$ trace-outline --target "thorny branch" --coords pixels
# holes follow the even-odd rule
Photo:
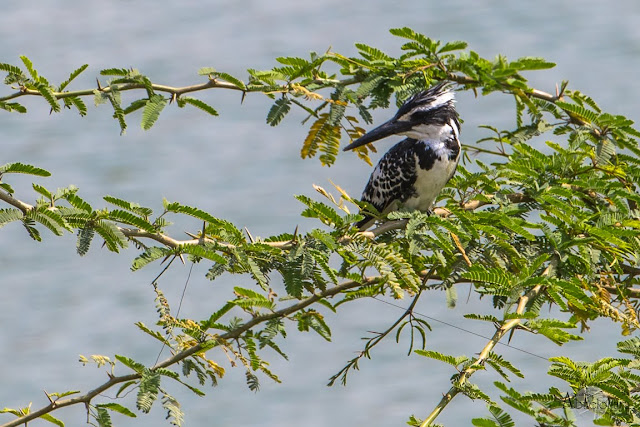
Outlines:
[[[521,323],[521,319],[511,319],[504,322],[499,326],[491,339],[482,350],[476,361],[461,372],[453,385],[450,389],[442,398],[437,406],[421,424],[420,427],[425,427],[429,426],[452,400],[456,395],[460,393],[470,377],[478,370],[482,368],[492,350],[505,335],[515,328]],[[545,288],[541,285],[537,285],[520,297],[515,314],[523,314],[528,304],[534,300]],[[545,276],[549,276],[554,267],[553,259],[541,275]]]
[[[236,328],[214,338],[198,344],[171,357],[153,366],[150,370],[169,367],[189,357],[208,350],[224,342],[240,337],[243,333],[260,324],[276,318],[284,318],[324,298],[330,297],[352,288],[374,284],[379,281],[381,277],[371,277],[356,281],[348,281],[313,295],[297,303],[283,309],[255,317],[246,323]],[[2,425],[0,427],[17,427],[51,412],[61,408],[78,404],[89,404],[93,398],[117,384],[135,380],[141,378],[141,374],[136,373],[122,376],[110,376],[109,380],[83,395],[61,400],[56,400],[37,410]]]
[[[210,77],[208,81],[204,83],[180,87],[158,84],[149,85],[154,91],[170,93],[173,100],[183,94],[211,89],[226,89],[246,92],[262,92],[262,88],[252,89],[248,87],[243,88],[231,83],[223,81]],[[96,92],[107,93],[113,92],[113,90],[122,91],[141,89],[147,90],[148,86],[141,83],[125,83],[105,86],[99,85],[95,88],[64,92],[51,91],[55,99],[84,96],[93,96]],[[316,79],[312,83],[324,86],[348,86],[362,82],[366,78],[366,73],[345,79]],[[554,103],[563,97],[562,93],[553,95],[532,87],[525,95]],[[38,96],[42,97],[42,93],[36,90],[21,87],[18,91],[0,98],[0,103],[24,96]],[[477,85],[481,82],[466,76],[448,72],[447,77],[450,81],[465,85]],[[281,87],[283,92],[294,90],[289,84],[285,84]]]
[[[163,233],[152,233],[145,230],[116,226],[126,236],[133,239],[142,238],[153,240],[166,246],[172,248],[188,245],[196,245],[204,243],[212,243],[231,249],[234,245],[204,237],[181,240],[176,239]],[[365,237],[374,238],[389,231],[403,228],[406,224],[407,220],[386,221],[372,230],[360,232]],[[0,200],[19,209],[25,214],[34,208],[34,206],[17,199],[0,188]],[[460,206],[465,210],[474,210],[491,203],[490,200],[494,199],[494,195],[483,195],[488,201],[472,200]],[[275,248],[284,249],[292,248],[296,241],[290,240],[286,241],[260,242]],[[521,193],[513,193],[505,196],[513,203],[518,203],[530,201],[528,197]],[[640,268],[627,265],[621,265],[623,272],[630,276],[640,276]],[[435,208],[433,213],[444,218],[450,216],[451,212],[444,208]],[[640,289],[634,288],[629,288],[625,290],[630,298],[640,298]],[[602,287],[612,294],[619,294],[620,290],[614,286],[603,285]],[[421,274],[426,275],[426,271]]]
[[[213,88],[218,88],[242,91],[246,91],[234,84],[214,79],[210,79],[205,83],[180,87],[175,87],[157,84],[152,84],[151,87],[156,91],[170,93],[172,97],[176,97],[186,93],[200,91]],[[61,99],[82,96],[94,96],[96,91],[104,93],[108,93],[112,92],[114,88],[119,91],[125,91],[139,89],[146,89],[146,85],[135,83],[127,83],[111,86],[107,86],[75,91],[51,92],[55,99]],[[14,93],[0,98],[0,102],[6,101],[23,96],[43,96],[38,90],[22,88]]]

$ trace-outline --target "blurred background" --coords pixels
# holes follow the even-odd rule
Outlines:
[[[594,98],[605,111],[639,120],[640,4],[632,0],[567,2],[429,1],[251,1],[89,1],[68,3],[40,0],[37,5],[27,2],[7,1],[0,16],[0,62],[21,65],[19,55],[26,55],[50,82],[57,84],[85,62],[91,67],[71,85],[70,90],[94,87],[100,68],[135,67],[156,83],[178,86],[204,82],[196,70],[207,65],[247,80],[246,68],[270,69],[278,56],[308,56],[309,51],[356,54],[354,43],[363,42],[397,55],[402,41],[388,34],[389,28],[408,26],[437,40],[467,40],[471,49],[486,57],[541,56],[558,65],[552,70],[526,74],[535,88],[552,93],[562,80]],[[301,161],[299,151],[307,130],[299,113],[289,115],[274,129],[264,122],[272,101],[259,94],[249,95],[241,106],[239,93],[217,90],[193,94],[213,105],[221,115],[216,119],[194,108],[179,109],[169,104],[151,131],[140,130],[139,115],[130,116],[128,132],[121,137],[109,106],[94,107],[88,97],[89,114],[83,118],[73,111],[50,115],[46,103],[39,99],[22,100],[29,109],[28,115],[0,113],[0,164],[18,161],[44,167],[54,175],[35,181],[51,189],[74,184],[95,208],[107,205],[101,197],[108,194],[161,210],[162,198],[200,207],[261,237],[318,225],[298,215],[302,209],[293,194],[313,195],[312,183],[331,188],[330,179],[358,197],[372,169],[350,153],[342,154],[331,168],[321,167],[316,159]],[[43,243],[32,242],[18,223],[0,229],[0,407],[44,406],[47,402],[44,393],[91,389],[108,378],[103,371],[77,362],[79,354],[124,354],[150,366],[161,348],[132,325],[138,320],[152,326],[156,319],[151,281],[162,269],[158,263],[133,274],[129,269],[136,250],[114,255],[96,243],[85,258],[75,254],[75,235],[58,238],[43,230]],[[217,388],[206,388],[207,396],[199,398],[165,378],[163,385],[182,402],[186,425],[287,426],[363,425],[374,426],[403,425],[411,413],[424,418],[448,389],[452,370],[444,364],[416,356],[407,357],[407,340],[383,342],[349,379],[347,386],[326,387],[327,380],[365,345],[359,338],[387,328],[403,311],[375,300],[361,300],[326,318],[333,331],[333,342],[292,330],[281,346],[291,360],[270,356],[272,370],[281,377],[282,385],[263,377],[258,394],[247,389],[243,369],[231,369],[221,352],[210,354],[229,371]],[[567,387],[541,374],[549,368],[546,358],[562,354],[588,361],[611,354],[619,335],[619,326],[607,321],[593,324],[588,343],[574,342],[558,348],[544,338],[517,332],[510,343],[540,357],[502,346],[496,350],[530,376],[514,382],[513,386],[542,393],[552,385]],[[478,125],[510,129],[516,124],[511,98],[497,94],[476,98],[469,93],[458,96],[458,109],[464,121],[462,137],[467,144],[488,135]],[[206,264],[194,266],[180,316],[196,318],[206,316],[231,296],[231,287],[250,284],[243,278],[226,276],[212,283],[205,278]],[[456,308],[447,310],[443,295],[434,292],[422,298],[418,311],[431,317],[488,336],[494,327],[462,319],[463,313],[487,310],[487,302],[467,297],[467,286],[458,288],[460,299]],[[428,336],[427,348],[455,355],[473,356],[487,341],[430,319],[433,330]],[[471,417],[487,415],[484,404],[459,396],[437,421],[450,425],[467,425]],[[176,308],[191,266],[175,264],[159,285]],[[114,425],[156,426],[166,422],[159,401],[150,415],[133,420],[114,414]],[[18,198],[35,203],[31,177],[9,176]],[[52,414],[72,425],[84,421],[84,408],[74,407]],[[180,220],[170,232],[179,239],[183,230],[198,231],[198,221]],[[486,385],[501,378],[483,371],[472,380]],[[377,111],[375,121],[387,119],[395,111]],[[383,141],[376,146],[382,153],[392,145]],[[586,424],[594,415],[578,411]],[[11,415],[1,415],[0,422],[10,421]],[[133,393],[124,403],[135,405]]]

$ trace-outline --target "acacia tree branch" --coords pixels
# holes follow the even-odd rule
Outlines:
[[[180,87],[176,87],[158,84],[152,84],[151,87],[156,91],[169,93],[176,97],[186,93],[200,91],[213,88],[218,88],[234,90],[246,92],[250,90],[240,88],[234,84],[214,79],[210,79],[205,83]],[[126,83],[94,88],[74,91],[52,92],[54,98],[59,99],[82,96],[90,96],[94,95],[96,91],[103,93],[111,93],[114,89],[118,91],[125,91],[139,89],[146,89],[146,86],[140,83]],[[0,102],[6,101],[24,96],[43,96],[39,91],[25,88],[21,88],[20,90],[14,93],[0,98]]]
[[[143,230],[116,226],[124,235],[130,238],[144,238],[152,240],[171,248],[187,245],[196,245],[204,243],[213,243],[228,248],[233,248],[233,245],[208,238],[196,238],[185,240],[179,240],[162,233],[153,233]],[[388,221],[369,231],[361,232],[365,237],[374,238],[388,231],[403,228],[408,220],[397,220],[395,221]],[[26,213],[32,210],[34,206],[15,198],[0,188],[0,199]],[[283,241],[260,242],[275,248],[286,249],[291,247],[295,244],[295,240]],[[464,210],[474,210],[491,203],[490,201],[473,200],[462,205]],[[532,200],[527,196],[521,193],[513,193],[505,196],[513,203],[519,203]],[[621,265],[621,269],[630,276],[640,276],[640,268],[628,265]],[[630,298],[640,298],[640,289],[628,287],[627,291]],[[445,218],[451,215],[450,211],[444,208],[435,208],[434,213]],[[617,294],[621,291],[615,286],[603,285],[610,293]],[[483,196],[490,200],[494,199],[494,195]],[[421,272],[422,278],[428,274],[426,270]]]
[[[200,91],[215,88],[234,90],[245,92],[262,92],[261,88],[252,89],[246,88],[242,88],[232,83],[216,79],[210,77],[208,81],[204,83],[178,87],[159,84],[150,84],[154,91],[171,93],[173,98],[186,93]],[[126,91],[140,89],[147,89],[148,87],[141,83],[128,83],[116,84],[102,87],[99,83],[96,88],[60,92],[52,91],[52,94],[55,99],[62,99],[71,97],[88,96],[95,95],[96,91],[103,93],[112,93],[114,89],[118,91]],[[312,83],[328,86],[347,86],[359,83],[365,79],[362,75],[341,79],[315,79]],[[38,96],[42,97],[42,93],[37,90],[22,87],[17,91],[7,96],[0,97],[0,103],[25,96]],[[527,94],[532,97],[548,101],[553,103],[562,98],[562,94],[555,95],[533,88],[532,88]],[[481,82],[467,76],[453,73],[448,73],[447,78],[452,81],[460,84],[473,85],[481,84]],[[289,90],[288,85],[283,85],[283,89],[288,92]]]
[[[154,233],[135,228],[120,227],[116,225],[117,229],[127,237],[132,238],[145,238],[150,239],[169,247],[174,248],[185,245],[195,245],[204,243],[214,243],[221,246],[230,248],[234,245],[208,238],[196,238],[184,240],[178,240],[160,232]],[[17,199],[0,188],[0,200],[4,201],[9,204],[19,209],[25,214],[35,208],[34,206]],[[278,242],[260,242],[266,245],[278,248],[286,248],[291,246],[295,243],[292,241],[282,241]]]
[[[410,305],[396,321],[383,332],[379,333],[374,333],[374,337],[368,340],[363,350],[354,358],[349,361],[346,366],[342,368],[339,372],[332,376],[329,380],[328,386],[332,386],[338,378],[342,378],[342,383],[346,385],[346,380],[349,370],[353,368],[357,368],[359,360],[363,357],[370,357],[369,353],[373,347],[374,347],[399,326],[404,319],[408,316],[413,316],[413,311],[422,293],[426,289],[425,285],[427,281],[431,279],[436,268],[434,266],[430,271],[426,271],[421,272],[421,277],[423,281],[423,284],[415,295]]]
[[[461,392],[468,379],[479,369],[482,369],[486,360],[493,349],[505,335],[515,328],[521,323],[521,319],[516,318],[505,321],[498,328],[491,339],[482,350],[476,361],[461,372],[453,385],[430,414],[420,425],[420,427],[425,427],[429,426],[452,400],[455,396]],[[540,283],[520,297],[515,314],[523,314],[527,304],[538,296],[544,288]],[[552,261],[543,272],[541,276],[549,276],[557,261]]]
[[[152,233],[141,229],[116,226],[126,237],[133,238],[147,238],[158,242],[168,247],[175,248],[182,245],[195,245],[204,243],[214,243],[226,247],[234,247],[231,244],[207,238],[196,238],[184,240],[179,240],[171,237],[163,233]],[[398,220],[396,221],[387,221],[371,231],[365,231],[361,233],[367,237],[373,238],[388,231],[402,228],[406,224],[406,220]],[[34,206],[15,198],[0,188],[0,199],[26,213],[34,208]],[[462,205],[463,210],[474,210],[491,203],[486,201],[473,200]],[[295,242],[291,240],[286,241],[260,242],[273,247],[284,249],[291,247]],[[506,196],[512,202],[517,203],[530,200],[528,197],[520,193],[513,193]],[[434,213],[443,217],[447,217],[451,215],[450,211],[444,208],[435,208]],[[490,200],[494,198],[494,195],[484,195]]]
[[[0,200],[4,201],[9,204],[21,210],[25,214],[33,208],[33,206],[29,204],[23,202],[13,197],[13,196],[1,189],[0,190]]]
[[[260,324],[276,318],[284,318],[311,305],[324,298],[330,297],[352,288],[374,284],[380,280],[379,276],[364,278],[360,281],[348,281],[313,295],[297,303],[283,309],[259,316],[253,318],[244,324],[223,334],[196,345],[154,365],[151,370],[168,367],[198,353],[206,351],[228,340],[239,338],[243,333]],[[140,379],[142,374],[136,373],[122,376],[110,376],[109,380],[83,395],[61,400],[56,400],[45,406],[28,414],[1,425],[0,427],[17,427],[58,409],[82,403],[86,405],[90,403],[93,398],[117,384]]]

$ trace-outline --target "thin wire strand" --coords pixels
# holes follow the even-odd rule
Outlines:
[[[180,313],[183,302],[190,279],[192,272],[195,263],[192,262],[190,268],[185,284],[183,290],[175,317],[178,318]]]
[[[434,321],[459,330],[467,333],[485,339],[490,340],[493,338],[466,329],[458,326],[438,319],[418,312],[417,313],[414,309],[413,313],[418,316]],[[548,362],[548,358],[539,355],[515,346],[498,341],[497,344],[510,348],[535,357],[539,358]],[[401,306],[375,297],[372,298],[382,303],[384,303],[399,309],[406,311],[407,309]]]
[[[192,272],[195,263],[191,263],[190,269],[186,280],[183,289],[176,314],[175,317],[176,319],[179,318],[180,311],[182,306],[183,302],[190,279]],[[165,347],[166,347],[166,345],[163,341],[163,343],[156,359],[155,365],[156,364],[157,364]],[[153,283],[156,283],[157,278],[156,278]]]

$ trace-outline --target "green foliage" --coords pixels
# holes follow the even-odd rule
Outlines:
[[[136,405],[138,409],[145,413],[149,412],[160,391],[160,374],[154,371],[151,371],[145,368],[141,373],[141,378],[139,382],[139,389],[138,389]]]
[[[272,126],[275,126],[279,124],[284,116],[290,111],[291,103],[287,98],[283,97],[277,100],[271,108],[267,116],[266,122]]]
[[[323,165],[331,165],[335,160],[339,149],[341,134],[340,127],[332,123],[330,114],[323,112],[312,125],[309,133],[303,144],[301,151],[301,158],[314,157],[318,151],[325,153],[319,157]]]
[[[51,176],[51,173],[41,168],[30,165],[25,164],[18,162],[6,164],[0,167],[0,178],[4,175],[10,173],[19,173],[33,175],[38,176],[47,177]]]
[[[142,120],[141,125],[144,130],[147,130],[151,128],[158,118],[161,112],[167,104],[167,101],[164,96],[156,94],[148,99],[144,108],[142,115]]]
[[[213,107],[198,99],[189,97],[183,97],[178,97],[177,102],[180,107],[183,107],[188,104],[193,106],[213,116],[218,116],[218,113]]]
[[[476,418],[471,421],[474,426],[485,427],[514,427],[515,424],[510,415],[497,406],[488,405],[489,411],[494,419],[484,419]]]
[[[594,320],[617,322],[624,337],[638,331],[638,265],[640,258],[640,161],[639,132],[629,118],[604,112],[590,96],[561,83],[556,96],[529,87],[525,73],[555,66],[539,57],[485,59],[461,41],[440,42],[406,27],[389,30],[401,40],[402,55],[396,57],[368,44],[358,42],[353,58],[332,51],[301,57],[279,57],[271,70],[248,70],[247,81],[207,67],[198,72],[207,81],[184,89],[156,84],[136,69],[110,68],[100,71],[107,84],[92,90],[67,90],[88,66],[77,67],[63,83],[53,87],[24,56],[19,66],[0,62],[0,71],[6,73],[5,84],[20,88],[20,93],[0,98],[0,108],[6,111],[27,112],[15,99],[27,94],[40,97],[56,113],[67,107],[87,115],[84,99],[91,92],[96,105],[109,104],[122,132],[126,130],[128,116],[140,110],[142,129],[151,129],[171,99],[180,107],[190,105],[216,117],[219,113],[210,104],[184,94],[204,89],[227,89],[249,94],[261,93],[273,100],[265,121],[272,126],[280,125],[287,114],[299,107],[309,132],[301,144],[301,158],[317,158],[327,167],[337,161],[343,137],[354,140],[364,133],[360,120],[371,126],[373,109],[390,107],[440,80],[455,83],[460,91],[507,94],[514,101],[515,121],[512,129],[497,129],[490,123],[482,126],[490,135],[476,142],[465,140],[465,161],[439,197],[434,216],[419,212],[372,213],[383,221],[399,221],[384,231],[358,233],[351,224],[363,217],[350,211],[352,204],[366,212],[368,208],[337,187],[339,198],[316,186],[323,200],[300,194],[301,215],[312,227],[256,239],[247,231],[198,207],[165,200],[159,214],[132,201],[105,195],[106,208],[96,207],[82,198],[74,185],[53,191],[40,182],[32,184],[37,202],[30,206],[15,194],[10,182],[15,172],[48,178],[49,171],[17,161],[0,166],[0,199],[9,205],[0,210],[0,226],[19,221],[33,240],[75,232],[77,252],[83,256],[97,240],[113,253],[130,246],[136,250],[131,269],[161,268],[153,283],[158,327],[135,324],[145,335],[173,354],[165,365],[148,366],[122,355],[115,358],[128,374],[115,377],[115,363],[101,355],[91,357],[97,365],[111,370],[110,378],[121,378],[116,396],[123,399],[136,389],[136,407],[145,414],[159,398],[170,423],[181,426],[184,415],[177,400],[160,386],[161,376],[169,377],[199,396],[205,393],[188,382],[217,385],[226,370],[214,358],[220,358],[244,369],[248,387],[257,392],[262,376],[280,382],[267,361],[274,354],[287,358],[280,345],[292,328],[331,340],[332,319],[324,314],[348,309],[349,303],[361,298],[408,298],[410,306],[387,330],[366,336],[364,348],[328,381],[346,383],[347,374],[373,355],[376,345],[390,335],[408,338],[410,352],[452,365],[452,385],[442,406],[430,415],[429,422],[459,393],[488,403],[489,416],[471,420],[476,426],[513,426],[512,411],[520,412],[540,425],[577,425],[572,410],[581,402],[598,414],[596,424],[607,425],[637,422],[640,354],[638,337],[618,343],[618,350],[630,359],[608,357],[594,362],[576,362],[564,356],[552,357],[548,375],[565,384],[541,393],[523,392],[499,382],[494,383],[501,397],[494,403],[486,390],[468,380],[473,375],[496,375],[506,382],[526,374],[499,353],[493,344],[514,334],[538,334],[558,345],[587,338],[583,333]],[[420,296],[444,290],[448,306],[456,305],[459,284],[470,284],[472,294],[492,300],[493,313],[466,313],[465,318],[495,325],[494,339],[474,358],[448,355],[426,346],[430,325],[413,310]],[[179,318],[157,281],[175,259],[206,264],[206,278],[222,285],[232,279],[228,297],[216,302],[201,319]],[[136,416],[117,402],[91,403],[90,414],[97,425],[112,426],[111,413]],[[186,217],[192,229],[187,240],[176,239],[168,221]],[[370,163],[368,147],[361,147],[356,156]],[[26,418],[30,408],[2,410]],[[123,106],[122,93],[141,94]],[[40,417],[59,426],[61,422],[48,413]],[[63,399],[65,394],[48,394],[50,399]],[[596,407],[603,395],[609,406]],[[413,416],[410,425],[422,423]]]
[[[176,399],[171,396],[167,394],[163,394],[162,400],[162,404],[163,408],[168,412],[166,417],[172,425],[178,426],[182,426],[184,414],[180,408],[180,404]]]

